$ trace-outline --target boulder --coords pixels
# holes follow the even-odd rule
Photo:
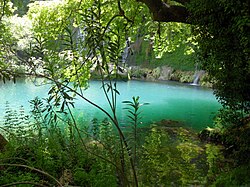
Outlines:
[[[180,80],[179,81],[183,83],[192,83],[193,81],[193,72],[191,71],[182,71],[181,74]]]
[[[147,68],[142,68],[139,66],[131,66],[130,69],[131,77],[137,79],[147,79],[149,76],[150,72],[151,72],[153,71]]]
[[[68,184],[72,183],[73,179],[73,175],[71,170],[67,169],[65,169],[62,173],[62,174],[59,180],[62,185],[66,187],[67,185],[69,187],[70,185]]]
[[[180,81],[182,74],[183,73],[179,70],[173,70],[170,76],[170,80],[173,81]]]
[[[181,82],[184,83],[192,83],[194,78],[194,72],[192,71],[186,71],[177,70],[173,71],[171,75],[170,80],[175,81]]]
[[[160,69],[160,74],[158,79],[161,80],[170,80],[171,76],[171,75],[173,72],[173,68],[166,66],[162,66]]]
[[[158,79],[160,77],[161,73],[161,68],[159,67],[155,68],[154,68],[152,72],[152,77],[153,75],[154,79]]]
[[[200,133],[199,131],[198,137],[199,137],[201,141],[207,142],[211,142],[217,144],[221,143],[222,137],[222,136],[219,131],[215,130],[217,129],[206,127],[208,128],[203,129]]]

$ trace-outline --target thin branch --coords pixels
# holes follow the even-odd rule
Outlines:
[[[134,23],[134,21],[128,18],[125,14],[124,10],[122,9],[120,0],[118,0],[118,4],[119,14],[125,18],[128,22]]]
[[[117,14],[113,16],[109,21],[105,27],[101,35],[103,37],[107,30],[109,26],[114,19],[118,17],[121,17],[123,15]]]
[[[92,154],[97,157],[109,163],[115,167],[115,168],[119,169],[117,165],[108,159],[91,151],[89,150],[81,137],[81,134],[78,127],[77,126],[75,119],[71,110],[68,104],[66,103],[68,109],[70,113],[71,118],[73,121],[73,123],[77,132],[78,135],[83,146],[88,153]]]
[[[137,175],[136,176],[135,166],[134,166],[132,157],[130,153],[130,149],[127,141],[124,134],[119,126],[118,120],[117,119],[115,114],[114,118],[104,109],[95,103],[85,97],[69,86],[51,78],[41,74],[37,74],[34,76],[42,77],[54,82],[55,84],[59,84],[64,87],[68,89],[87,102],[101,111],[105,114],[106,114],[108,118],[112,121],[118,131],[120,137],[124,144],[126,150],[128,154],[132,169],[135,181],[135,185],[138,186]],[[33,75],[35,74],[31,74],[29,75]],[[106,161],[108,161],[107,159]]]
[[[29,170],[35,171],[44,175],[44,176],[48,176],[47,177],[52,179],[61,187],[63,187],[63,185],[54,177],[46,172],[42,171],[43,170],[36,169],[36,168],[25,165],[19,164],[6,164],[2,163],[4,164],[0,164],[0,166],[10,166],[21,167],[31,169]]]
[[[22,158],[16,157],[12,157],[8,158],[0,159],[0,161],[13,160],[18,160],[23,161],[27,163],[29,163],[29,161]]]
[[[21,182],[16,182],[7,184],[1,185],[1,187],[5,187],[14,186],[22,184],[29,184],[42,187],[49,187],[42,184],[29,181],[19,181]]]

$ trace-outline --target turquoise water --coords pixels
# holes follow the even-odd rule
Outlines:
[[[220,105],[216,100],[211,90],[200,87],[182,84],[167,82],[162,83],[135,81],[129,81],[127,82],[118,82],[118,89],[120,93],[118,97],[118,103],[117,110],[118,118],[122,125],[126,126],[127,122],[127,114],[123,108],[127,107],[121,102],[125,100],[130,100],[134,96],[140,96],[140,103],[149,103],[149,104],[141,107],[142,115],[142,125],[148,125],[161,120],[166,119],[177,120],[183,122],[188,127],[199,130],[212,124],[212,121],[216,113],[220,107]],[[35,98],[37,96],[45,98],[49,89],[49,85],[37,86],[32,82],[28,80],[20,80],[15,84],[12,82],[7,82],[6,84],[0,83],[0,122],[3,117],[6,104],[6,101],[10,102],[11,107],[16,108],[23,106],[27,112],[30,110],[30,105],[28,101]],[[77,98],[75,102],[75,113],[77,117],[86,120],[84,121],[89,121],[96,117],[101,119],[105,117],[102,112],[101,112],[94,107],[79,98]],[[101,87],[101,81],[90,81],[90,87],[84,92],[84,96],[107,110],[109,110],[108,104],[105,99]]]

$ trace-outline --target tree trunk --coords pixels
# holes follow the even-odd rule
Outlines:
[[[188,23],[189,12],[185,6],[186,4],[190,2],[190,0],[177,0],[175,1],[181,4],[179,5],[170,5],[166,3],[161,0],[136,0],[145,4],[149,9],[152,14],[152,17],[154,21],[165,22],[175,22]]]

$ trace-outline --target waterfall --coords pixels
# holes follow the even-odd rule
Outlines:
[[[81,54],[81,52],[86,50],[86,48],[85,48],[83,43],[85,42],[85,37],[86,35],[84,31],[85,30],[85,26],[83,29],[79,27],[77,29],[77,48],[80,52]]]
[[[122,55],[122,62],[124,65],[127,61],[128,56],[129,54],[130,44],[129,37],[126,41],[126,46]]]
[[[200,78],[200,74],[199,73],[195,73],[197,74],[193,77],[195,77],[192,84],[194,85],[198,85],[199,80]]]
[[[205,73],[202,69],[201,71],[196,71],[194,75],[194,79],[192,84],[190,85],[199,85],[199,81],[202,74],[203,75]]]

